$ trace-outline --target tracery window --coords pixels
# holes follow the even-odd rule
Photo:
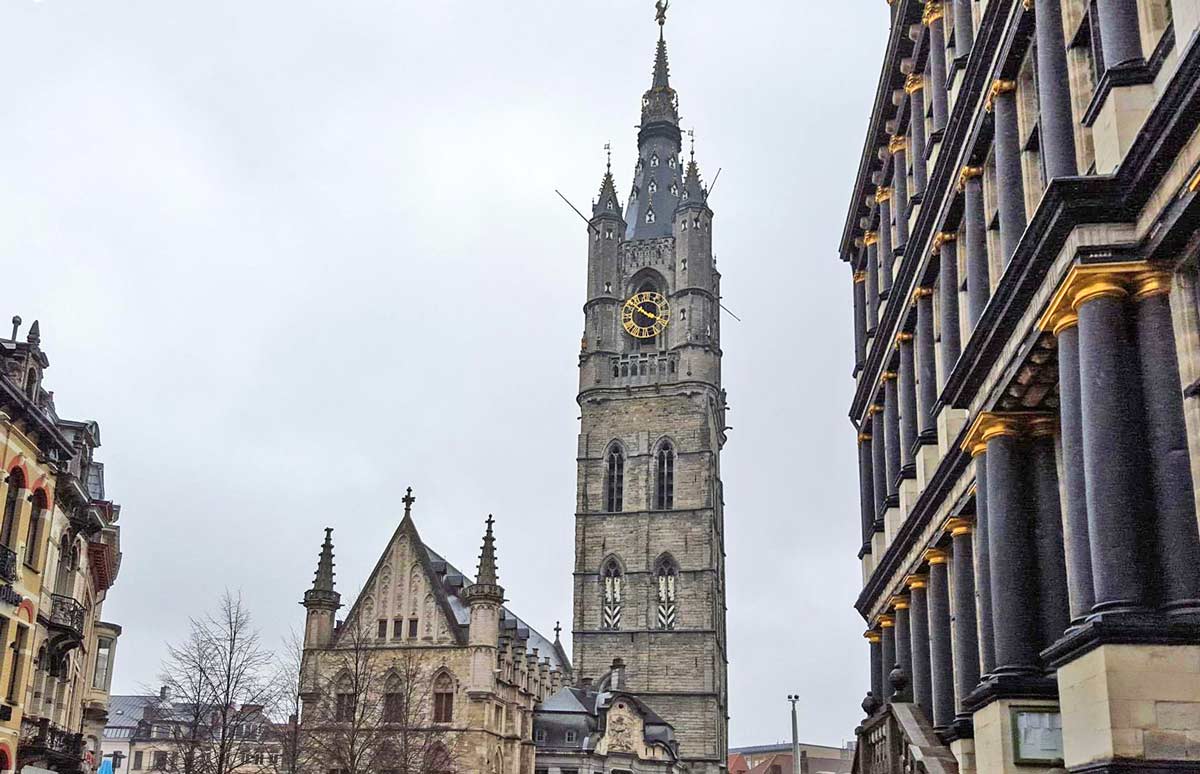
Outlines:
[[[394,674],[388,678],[383,699],[383,718],[385,723],[403,723],[406,719],[405,693],[399,677]]]
[[[606,629],[615,630],[620,628],[621,614],[622,610],[623,576],[620,566],[616,559],[612,558],[607,561],[602,574],[603,590],[603,616],[602,627]]]
[[[661,560],[656,574],[658,603],[657,612],[657,624],[660,629],[674,629],[676,621],[676,607],[677,571],[672,560]]]
[[[621,512],[623,508],[623,493],[625,457],[619,446],[613,445],[608,452],[606,463],[607,467],[605,481],[605,511],[610,512]]]
[[[9,474],[7,480],[8,487],[3,516],[3,524],[0,530],[0,542],[11,547],[15,541],[20,513],[20,496],[26,485],[24,474],[19,468],[14,468]]]
[[[660,445],[656,460],[656,486],[655,505],[657,510],[673,510],[674,463],[676,459],[673,447],[670,441],[665,441]]]
[[[434,702],[434,711],[433,722],[438,723],[450,723],[453,719],[454,687],[453,679],[444,672],[435,679],[433,692]]]

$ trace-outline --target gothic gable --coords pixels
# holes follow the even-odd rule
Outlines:
[[[463,581],[447,571],[447,566],[428,549],[421,540],[411,516],[406,515],[390,540],[346,618],[347,624],[339,630],[339,634],[360,620],[366,633],[374,639],[398,647],[409,645],[447,644],[466,645],[466,627],[454,608],[462,606],[455,596]],[[338,644],[339,636],[335,636],[334,647]]]

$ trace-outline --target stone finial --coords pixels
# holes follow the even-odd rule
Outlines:
[[[26,342],[36,348],[40,343],[41,339],[40,332],[40,321],[35,320],[32,324],[28,332]]]
[[[878,697],[876,697],[872,691],[868,691],[861,705],[862,709],[868,717],[872,717],[883,704]]]

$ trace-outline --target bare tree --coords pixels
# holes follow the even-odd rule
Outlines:
[[[277,666],[275,678],[277,687],[275,711],[276,721],[272,728],[279,747],[279,754],[277,771],[281,774],[298,774],[305,769],[307,758],[307,747],[302,744],[303,738],[299,720],[303,707],[301,685],[303,662],[303,639],[293,630],[285,640]]]
[[[170,730],[171,746],[165,770],[177,774],[245,774],[268,766],[271,747],[268,712],[275,702],[277,686],[273,676],[274,655],[263,647],[241,596],[225,591],[215,612],[191,620],[188,636],[179,644],[169,645],[162,673],[163,684],[171,696],[157,710],[159,725]]]
[[[306,695],[302,727],[302,743],[316,770],[335,770],[345,774],[441,774],[455,771],[456,754],[448,723],[441,723],[435,715],[432,676],[422,668],[418,657],[409,649],[376,649],[363,627],[347,623],[335,649],[309,658],[320,658],[320,663],[306,662]]]

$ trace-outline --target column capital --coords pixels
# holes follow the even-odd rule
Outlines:
[[[897,373],[893,371],[884,371],[881,375],[881,381],[886,382],[892,381],[897,379]]]
[[[878,616],[877,623],[880,628],[885,629],[894,627],[895,621],[894,616],[885,613]]]
[[[859,433],[857,436],[858,443],[862,443],[867,442],[872,440],[872,435],[869,433]]]
[[[864,632],[862,636],[871,643],[877,643],[881,642],[882,638],[879,632],[872,629]]]
[[[879,413],[883,412],[884,408],[881,404],[872,404],[868,407],[867,412],[868,416],[872,416]]]
[[[953,537],[957,537],[965,535],[970,535],[974,530],[974,525],[972,521],[966,518],[956,517],[948,520],[943,527],[944,531],[949,533]]]
[[[983,167],[979,166],[964,166],[960,171],[957,185],[957,189],[961,192],[965,190],[967,182],[972,179],[981,177],[983,173]]]
[[[987,442],[994,438],[1004,436],[1020,436],[1021,428],[1019,416],[1008,414],[1001,414],[989,412],[981,412],[972,423],[962,444],[961,448],[975,458],[986,451]]]
[[[935,548],[931,548],[924,552],[923,558],[931,565],[946,564],[949,560],[949,556],[945,551]]]
[[[878,186],[874,195],[874,199],[877,204],[888,201],[892,198],[892,188],[887,186]]]
[[[899,349],[901,344],[910,343],[913,341],[913,334],[906,332],[899,332],[896,337],[896,348]]]
[[[1173,276],[1171,272],[1162,269],[1148,271],[1134,276],[1132,282],[1134,299],[1140,301],[1154,296],[1167,294],[1171,291]]]
[[[906,93],[910,94],[923,89],[924,83],[923,77],[919,74],[914,73],[908,75],[904,84],[904,89]],[[1200,180],[1200,175],[1198,175],[1197,180]]]
[[[878,235],[876,231],[865,231],[863,237],[863,242],[865,246],[870,246],[876,244],[878,241]]]
[[[853,284],[860,284],[866,281],[866,271],[855,271],[852,276]]]
[[[928,26],[943,18],[944,14],[943,4],[940,2],[926,2],[922,16],[922,24]]]
[[[897,152],[906,150],[907,146],[907,137],[904,135],[897,135],[892,137],[888,144],[888,151],[893,154]]]
[[[889,601],[889,606],[897,611],[902,610],[909,609],[910,605],[910,599],[907,595],[900,594],[892,597]]]
[[[985,109],[989,112],[993,112],[996,98],[1001,95],[1015,92],[1017,85],[1016,81],[1003,79],[997,79],[991,84],[985,104]]]
[[[911,589],[922,589],[927,587],[928,583],[928,575],[918,573],[907,576],[904,581],[905,585]]]
[[[934,237],[932,243],[932,249],[934,252],[939,251],[945,244],[957,241],[957,234],[953,232],[939,232]]]
[[[1058,434],[1059,430],[1059,423],[1057,417],[1048,415],[1046,416],[1034,417],[1027,422],[1027,428],[1029,436],[1033,438],[1039,438],[1052,437]]]
[[[930,297],[935,293],[932,287],[918,287],[914,290],[911,305],[915,308],[921,298]]]
[[[1037,324],[1042,331],[1051,331],[1056,334],[1076,324],[1079,307],[1093,299],[1104,297],[1122,297],[1132,293],[1138,299],[1147,298],[1170,290],[1171,272],[1145,261],[1134,261],[1100,264],[1077,264],[1071,267]]]

